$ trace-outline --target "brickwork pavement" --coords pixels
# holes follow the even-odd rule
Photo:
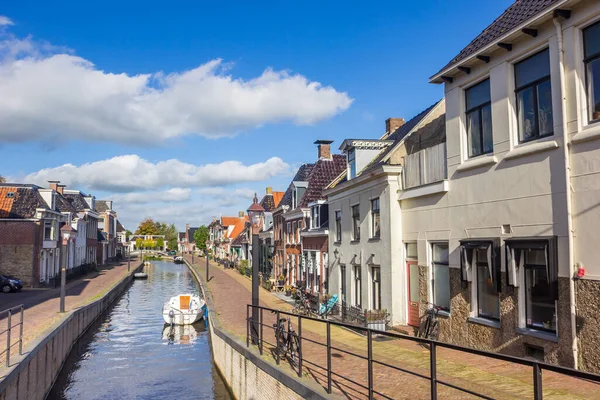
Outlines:
[[[21,292],[8,294],[0,293],[0,311],[22,304],[25,305],[23,335],[23,342],[24,346],[40,336],[63,316],[59,313],[60,301],[60,287],[50,289],[25,289]],[[91,273],[70,282],[66,285],[65,312],[67,312],[87,304],[99,298],[119,282],[128,274],[126,262],[114,263],[101,267],[99,272]],[[6,340],[6,334],[0,334],[0,351],[4,351]],[[5,314],[0,320],[0,331],[5,330],[7,325]],[[131,272],[139,265],[139,261],[131,260]],[[5,358],[0,355],[0,377]],[[14,344],[18,336],[18,332],[13,332],[11,339]],[[18,321],[19,315],[15,315],[12,322],[13,327]],[[14,346],[12,351],[18,351],[18,347]]]
[[[437,375],[438,379],[496,398],[533,398],[532,373],[530,368],[450,350],[437,348]],[[219,265],[211,263],[209,289],[212,294],[218,316],[223,327],[242,340],[246,341],[246,304],[251,303],[251,281],[234,270],[225,270]],[[332,384],[335,393],[351,398],[367,399],[367,391],[363,386],[367,386],[367,361],[345,353],[350,352],[367,357],[367,342],[365,337],[342,328],[331,326],[332,346],[341,350],[332,350],[332,371],[349,379],[344,379],[334,375]],[[409,340],[381,338],[373,340],[373,359],[429,377],[429,350]],[[382,395],[375,394],[375,398],[428,398],[430,381],[374,363],[374,389]],[[544,399],[600,399],[600,386],[573,378],[569,378],[544,371]],[[303,359],[324,367],[327,363],[325,347],[303,340]],[[302,337],[326,344],[326,324],[304,320],[302,326]],[[261,306],[289,311],[292,306],[261,288]],[[304,362],[304,376],[326,387],[327,379],[325,370]],[[475,398],[469,395],[439,384],[438,389],[438,398]],[[274,335],[267,327],[275,323],[275,315],[264,313],[264,340],[274,343]],[[205,259],[196,258],[195,268],[205,277]],[[265,344],[264,359],[273,362],[270,346]],[[291,374],[296,374],[289,362],[282,362],[280,366]],[[297,332],[297,323],[292,323]]]

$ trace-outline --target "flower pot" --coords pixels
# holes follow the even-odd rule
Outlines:
[[[386,321],[384,320],[381,320],[377,321],[367,321],[367,328],[375,330],[385,331],[386,329]]]

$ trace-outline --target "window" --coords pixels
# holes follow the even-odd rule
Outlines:
[[[291,243],[291,235],[292,231],[291,228],[291,224],[289,221],[287,224],[287,233],[286,231],[287,241],[289,243]]]
[[[514,65],[515,78],[518,126],[519,134],[519,141],[524,142],[537,139],[537,138],[552,135],[553,129],[552,97],[550,75],[549,50],[546,49]]]
[[[587,91],[589,114],[589,118],[590,122],[595,122],[600,121],[600,22],[599,22],[583,30],[584,48],[584,62],[586,71]]]
[[[298,223],[294,222],[292,224],[292,243],[296,243],[297,231],[297,224]]]
[[[360,308],[361,306],[361,266],[359,265],[355,265],[354,268],[354,285],[355,291],[354,296],[355,306]]]
[[[46,221],[44,224],[44,240],[51,240],[53,239],[53,235],[52,222],[50,221]]]
[[[313,229],[317,229],[320,227],[319,214],[319,206],[313,206],[311,209],[311,228]]]
[[[357,241],[360,240],[360,216],[359,205],[354,205],[356,206],[352,206],[352,218],[353,236],[353,240]]]
[[[556,333],[556,301],[558,297],[558,274],[556,258],[556,238],[540,240],[507,240],[507,266],[509,278],[509,284],[516,286],[523,284],[524,310],[525,324],[527,328]]]
[[[466,90],[466,121],[469,157],[473,157],[493,152],[492,123],[490,93],[490,81],[488,79]]]
[[[478,240],[465,240],[461,241],[461,265],[463,281],[476,281],[472,286],[473,307],[474,313],[477,317],[495,320],[500,320],[500,304],[499,293],[501,290],[501,276],[497,250],[500,242],[496,239],[480,239]]]
[[[406,258],[415,259],[419,258],[418,257],[418,250],[417,243],[406,243]]]
[[[434,304],[444,308],[445,310],[450,311],[450,292],[449,261],[449,247],[447,243],[436,243],[432,245],[432,275],[433,280],[432,284],[433,288],[433,302]]]
[[[341,242],[342,237],[341,224],[341,211],[335,211],[335,222],[336,236],[336,240],[337,242]]]
[[[356,177],[356,166],[355,153],[355,149],[350,149],[348,152],[348,161],[347,159],[349,171],[349,179],[352,179]]]
[[[297,204],[297,193],[296,188],[293,188],[292,193],[292,206],[291,208],[292,210],[296,208]]]
[[[372,267],[372,310],[381,310],[381,284],[380,267]]]
[[[372,238],[379,238],[380,236],[380,202],[379,198],[371,200],[372,225]]]

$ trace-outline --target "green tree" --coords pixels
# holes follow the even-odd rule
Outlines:
[[[141,238],[136,238],[136,247],[137,249],[141,249],[141,248],[143,244],[143,239]]]
[[[146,239],[148,240],[143,240],[143,241],[142,245],[144,249],[154,249],[156,246],[156,241],[151,239]]]
[[[208,227],[204,225],[202,225],[195,231],[193,240],[194,239],[196,246],[197,249],[204,251],[206,250],[206,243],[209,237],[209,234]]]
[[[157,248],[161,248],[162,249],[164,245],[164,239],[162,238],[158,238],[156,241],[156,246]]]
[[[176,226],[173,224],[167,224],[163,222],[160,228],[160,234],[165,236],[165,240],[167,241],[167,247],[171,250],[177,249],[178,234]]]
[[[126,230],[126,240],[129,241],[129,240],[133,234],[130,230]]]
[[[149,217],[148,217],[141,222],[136,231],[136,234],[143,235],[156,235],[160,234],[156,223]]]

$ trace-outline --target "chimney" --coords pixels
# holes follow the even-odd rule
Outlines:
[[[190,227],[189,224],[186,224],[186,233],[188,231]]]
[[[64,188],[67,186],[65,185],[57,185],[57,187],[56,191],[61,195],[65,194],[64,193]]]
[[[330,160],[332,159],[330,146],[333,141],[329,140],[318,140],[313,143],[318,145],[318,159],[325,159]]]
[[[58,188],[60,181],[48,181],[49,185],[49,188],[53,190],[58,192]]]
[[[238,214],[240,218],[243,218],[245,213],[244,211],[239,211],[239,214]]]
[[[386,136],[388,136],[402,126],[405,122],[403,118],[389,118],[385,121],[386,125]]]
[[[266,190],[266,194],[268,195],[272,195],[273,189],[272,191],[272,187],[267,187]]]

